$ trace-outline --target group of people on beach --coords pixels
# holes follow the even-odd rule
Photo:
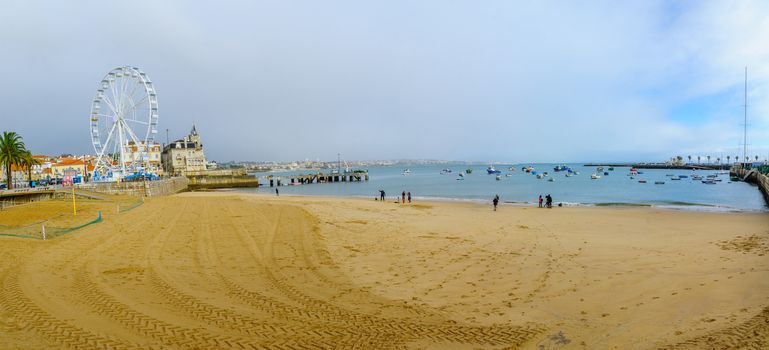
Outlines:
[[[411,192],[402,191],[400,199],[399,200],[397,196],[396,198],[396,202],[403,204],[407,202],[411,204],[412,200]],[[378,200],[384,202],[386,197],[386,194],[384,190],[380,189],[378,194],[380,194]],[[377,200],[377,198],[374,199]]]
[[[543,207],[543,199],[542,195],[539,195],[538,204],[539,202],[539,208],[552,208],[552,206],[553,200],[551,195],[549,194],[547,194],[544,200],[545,200],[545,203]]]

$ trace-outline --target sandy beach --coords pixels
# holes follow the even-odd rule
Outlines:
[[[433,202],[400,205],[359,199],[275,196],[212,192],[150,198],[142,205],[120,215],[107,204],[90,203],[81,216],[104,210],[104,221],[71,234],[45,241],[0,236],[0,321],[0,349],[66,348],[81,349],[417,348],[448,349],[638,349],[769,348],[769,216],[765,213],[709,213],[637,208],[564,208],[542,209],[503,205],[496,213],[486,204]],[[50,202],[20,206],[0,212],[0,224],[21,224],[66,211],[66,202]]]

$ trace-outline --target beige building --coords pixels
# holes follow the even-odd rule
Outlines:
[[[203,145],[194,124],[189,135],[182,139],[174,141],[164,147],[161,157],[164,171],[170,175],[184,175],[188,172],[195,171],[202,171],[206,170],[207,160],[203,151]]]
[[[161,147],[158,143],[153,143],[148,148],[142,140],[137,145],[134,141],[130,141],[124,146],[124,155],[126,162],[133,163],[144,164],[145,160],[148,163],[148,171],[153,171],[161,169]],[[146,160],[143,158],[146,157]]]

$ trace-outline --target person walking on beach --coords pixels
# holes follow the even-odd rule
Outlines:
[[[546,207],[548,208],[552,208],[552,198],[549,193],[546,197]]]
[[[543,207],[543,198],[541,194],[539,196],[538,203],[538,207],[541,208]]]
[[[383,203],[385,200],[385,191],[383,190],[379,190],[380,194],[380,199]]]
[[[276,187],[275,192],[277,197],[278,195],[279,197],[279,189]]]
[[[404,190],[401,195],[401,203],[405,204],[406,200],[406,193]]]
[[[493,202],[494,212],[495,210],[496,212],[499,201],[499,195],[495,195],[492,202]]]
[[[407,192],[407,195],[408,203],[411,203],[411,193],[409,192]]]

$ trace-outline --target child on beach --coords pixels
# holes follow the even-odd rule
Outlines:
[[[406,199],[406,193],[404,190],[401,195],[401,203],[404,203],[405,205]]]
[[[497,209],[497,208],[499,201],[499,195],[496,195],[493,200],[493,204],[494,210],[495,212]]]
[[[539,195],[539,200],[538,198],[539,204],[539,208],[542,208],[543,206],[543,199],[542,195]]]
[[[407,195],[408,203],[411,203],[411,193],[409,192],[407,192]]]

